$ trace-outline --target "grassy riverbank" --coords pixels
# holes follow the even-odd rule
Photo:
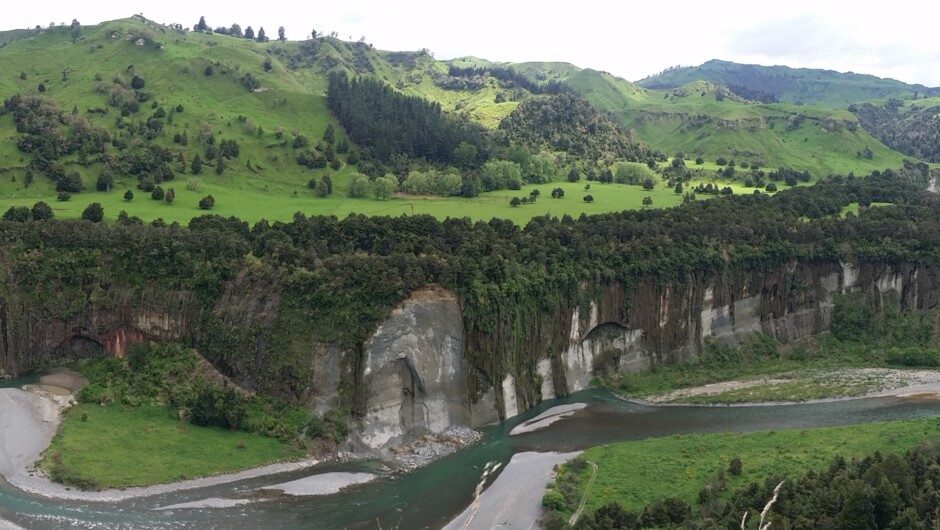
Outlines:
[[[301,457],[304,453],[276,438],[219,428],[201,427],[176,420],[169,415],[165,407],[143,406],[136,407],[106,406],[81,403],[68,410],[58,433],[45,453],[40,465],[53,480],[87,489],[118,488],[169,482],[235,471],[283,460]]]
[[[227,380],[193,351],[176,344],[133,345],[124,359],[102,359],[83,361],[74,367],[88,379],[88,384],[77,394],[78,404],[67,410],[57,433],[39,465],[53,481],[83,489],[111,488],[154,484],[225,473],[280,461],[299,458],[311,451],[330,447],[345,436],[344,415],[334,412],[323,418],[302,407],[283,404],[271,398],[246,392]]]
[[[730,433],[676,436],[615,444],[588,449],[579,458],[565,465],[546,497],[557,499],[559,514],[566,519],[581,502],[594,471],[587,462],[596,462],[598,470],[585,502],[586,510],[592,512],[612,501],[617,502],[627,509],[636,512],[669,498],[678,498],[691,507],[710,494],[701,494],[707,490],[725,497],[754,483],[761,484],[770,477],[795,478],[811,470],[825,470],[835,457],[860,458],[877,452],[900,454],[926,441],[940,437],[940,422],[935,418],[839,427],[745,433]],[[740,459],[740,472],[734,475],[729,469],[733,459]]]
[[[829,337],[824,339],[821,343],[784,348],[774,340],[762,334],[755,334],[735,349],[717,341],[707,342],[704,351],[699,357],[673,365],[655,366],[649,371],[623,374],[603,381],[603,386],[628,397],[663,403],[718,404],[772,401],[794,401],[862,395],[884,389],[885,381],[874,378],[842,378],[839,374],[847,369],[858,369],[889,366],[880,350],[858,344],[847,344]],[[704,392],[692,391],[708,385],[716,386]]]

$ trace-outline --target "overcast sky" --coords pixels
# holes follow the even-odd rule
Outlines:
[[[609,72],[633,81],[675,65],[697,65],[714,58],[749,63],[819,68],[870,74],[940,87],[939,2],[876,3],[838,3],[821,0],[789,0],[782,2],[700,0],[695,2],[683,0],[639,2],[584,0],[572,2],[541,2],[478,0],[460,3],[423,0],[388,1],[362,0],[256,2],[159,0],[155,2],[45,0],[7,5],[0,20],[0,30],[79,20],[84,25],[130,16],[138,12],[155,21],[192,27],[202,14],[211,26],[264,27],[268,36],[275,37],[279,26],[285,26],[288,39],[305,39],[312,31],[337,32],[341,38],[365,39],[377,48],[389,50],[429,49],[440,59],[472,55],[496,61],[562,61]]]

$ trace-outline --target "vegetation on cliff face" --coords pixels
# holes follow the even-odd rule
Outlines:
[[[729,403],[775,401],[793,401],[861,395],[881,388],[888,381],[840,382],[837,377],[815,377],[815,371],[832,371],[845,367],[854,368],[877,367],[906,368],[915,367],[934,368],[940,366],[940,343],[935,332],[936,312],[902,312],[899,293],[890,291],[883,296],[875,296],[871,293],[855,293],[835,296],[830,334],[813,344],[782,345],[766,335],[755,333],[736,347],[707,337],[702,351],[698,356],[670,366],[659,366],[648,372],[618,374],[603,383],[613,391],[637,398],[654,397],[677,390],[733,380],[788,379],[793,382],[761,385],[718,393],[675,399],[684,403]]]
[[[210,215],[194,219],[189,228],[131,223],[110,225],[80,221],[2,221],[3,325],[7,339],[1,356],[5,371],[17,373],[75,355],[63,344],[47,344],[27,329],[79,329],[93,336],[97,325],[132,328],[137,324],[121,318],[129,312],[178,313],[175,339],[193,346],[225,375],[252,390],[291,403],[305,402],[324,389],[311,389],[313,353],[332,343],[345,353],[337,369],[343,382],[334,408],[364,414],[365,397],[361,382],[361,345],[391,310],[414,290],[433,283],[451,289],[461,298],[466,330],[465,356],[472,367],[470,388],[480,393],[513,372],[518,376],[521,409],[539,401],[538,382],[523,375],[539,356],[554,355],[567,344],[551,323],[597,297],[605,285],[619,285],[626,294],[637,288],[683,284],[692,278],[725,277],[776,270],[789,263],[936,263],[940,261],[937,198],[891,175],[881,174],[864,179],[839,178],[782,192],[776,196],[752,195],[692,202],[671,210],[625,212],[579,219],[538,217],[523,229],[509,221],[472,222],[467,219],[436,220],[427,216],[376,218],[355,215],[344,219],[296,215],[292,222],[259,222],[251,228],[241,220]],[[842,220],[837,217],[845,204],[890,201],[896,206],[872,208]],[[665,337],[647,337],[652,350],[677,347]]]

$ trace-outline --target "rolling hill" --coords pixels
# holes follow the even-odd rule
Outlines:
[[[0,33],[0,95],[8,103],[0,113],[0,209],[48,200],[59,217],[77,217],[91,201],[103,204],[106,218],[114,219],[121,210],[146,220],[161,218],[183,222],[205,212],[196,205],[206,194],[215,197],[214,213],[251,219],[288,220],[297,210],[312,215],[429,213],[436,216],[507,217],[521,222],[544,213],[590,213],[640,207],[643,196],[653,192],[657,208],[681,201],[663,181],[649,192],[615,183],[591,190],[594,202],[581,202],[580,197],[511,209],[508,198],[529,194],[534,186],[464,198],[393,197],[386,200],[346,196],[355,177],[365,167],[348,156],[369,153],[349,137],[327,106],[328,75],[338,73],[378,80],[399,94],[433,102],[445,116],[489,129],[498,138],[488,156],[507,158],[515,140],[498,135],[499,125],[525,101],[549,99],[562,92],[581,96],[657,151],[715,158],[728,157],[769,168],[787,166],[819,176],[902,166],[904,157],[866,134],[853,114],[841,110],[747,101],[718,84],[698,82],[670,90],[647,89],[602,72],[563,63],[497,63],[471,57],[439,62],[426,52],[383,52],[364,42],[347,42],[328,36],[304,41],[264,42],[167,26],[137,16],[78,29],[63,26]],[[555,184],[543,184],[543,197],[559,186],[571,197],[584,185],[562,181],[573,165],[589,176],[610,170],[617,159],[595,153],[591,159],[575,156],[554,138],[541,145],[526,144],[555,159]],[[327,145],[347,145],[326,168],[314,163],[298,164],[303,154],[324,153]],[[74,175],[86,188],[67,201],[57,201],[57,179]],[[410,170],[429,170],[422,161],[386,160],[386,168],[403,180]],[[151,200],[149,187],[174,188],[175,202]],[[32,108],[47,121],[37,124],[17,113]],[[315,187],[329,175],[333,192],[323,197]],[[713,179],[714,164],[706,164],[699,177]],[[52,165],[36,163],[40,153],[51,153]],[[195,175],[191,162],[199,155],[204,167]],[[76,142],[89,134],[106,142]],[[220,168],[219,147],[229,146]],[[583,123],[602,123],[598,117],[587,117]],[[630,148],[631,158],[648,151]]]
[[[675,89],[696,81],[708,81],[726,86],[735,93],[750,100],[820,106],[830,108],[843,108],[853,103],[897,97],[901,98],[910,97],[915,93],[924,96],[940,95],[940,88],[932,88],[874,76],[854,73],[843,73],[827,70],[743,64],[718,60],[712,60],[695,67],[676,67],[638,81],[637,85],[652,89]]]

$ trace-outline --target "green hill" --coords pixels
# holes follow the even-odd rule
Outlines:
[[[607,74],[584,69],[566,82],[599,108],[612,114],[653,148],[669,153],[682,152],[687,155],[700,155],[710,161],[722,157],[743,160],[766,167],[789,167],[808,170],[816,176],[853,172],[860,174],[889,167],[901,167],[904,155],[885,146],[860,127],[857,118],[847,111],[819,107],[782,104],[765,104],[746,100],[723,86],[711,82],[699,81],[674,89],[664,90],[646,89]]]
[[[261,42],[219,34],[185,31],[137,16],[93,26],[40,28],[0,33],[0,95],[7,102],[0,115],[0,209],[48,201],[58,217],[77,217],[92,201],[103,204],[106,218],[114,219],[121,210],[145,220],[160,218],[184,222],[205,212],[196,206],[208,194],[216,199],[211,213],[254,219],[287,220],[298,210],[310,215],[430,213],[437,216],[468,215],[479,220],[497,216],[523,221],[537,215],[607,211],[640,206],[645,190],[613,184],[590,190],[595,202],[583,203],[578,198],[512,209],[508,198],[529,195],[533,187],[482,194],[474,200],[452,197],[437,199],[348,197],[353,178],[360,173],[396,173],[401,183],[411,171],[438,171],[419,161],[387,157],[379,167],[355,161],[370,151],[351,139],[327,107],[328,74],[340,72],[371,78],[390,86],[395,93],[430,100],[447,116],[495,130],[524,102],[568,92],[578,94],[628,128],[634,129],[639,140],[665,153],[698,153],[710,161],[722,156],[767,166],[787,166],[820,174],[900,167],[903,158],[857,128],[855,117],[847,112],[749,102],[714,84],[698,84],[667,91],[646,89],[608,74],[560,62],[496,63],[472,57],[440,62],[426,52],[383,52],[364,42],[347,42],[331,37],[285,42]],[[541,160],[554,159],[554,180],[561,182],[575,164],[588,177],[609,172],[623,154],[641,161],[650,152],[642,147],[622,149],[622,135],[603,125],[613,141],[600,140],[599,146],[621,145],[614,152],[589,148],[580,155],[566,151],[567,142],[524,140],[531,151],[543,150]],[[520,140],[493,133],[491,152],[478,154],[529,164],[511,144]],[[77,175],[85,189],[67,201],[56,201],[58,185]],[[666,187],[668,177],[652,191],[658,208],[682,200]],[[153,186],[174,190],[175,202],[150,199]],[[464,181],[483,171],[472,164],[459,168]],[[332,180],[332,193],[324,197],[319,191],[326,175]],[[321,165],[316,159],[329,150],[332,162]],[[557,182],[572,195],[578,184]],[[198,156],[204,165],[195,175],[192,162]],[[591,131],[566,131],[572,139]],[[222,147],[227,149],[222,167],[217,166]],[[597,117],[584,116],[586,124],[601,123]],[[323,138],[333,130],[333,144]],[[857,156],[870,150],[870,159]],[[547,197],[553,187],[540,190]]]
[[[654,89],[674,89],[695,81],[709,81],[726,86],[743,97],[764,102],[778,102],[802,105],[814,105],[832,108],[843,108],[850,104],[862,101],[895,97],[909,97],[916,93],[920,95],[940,95],[940,89],[862,74],[837,72],[829,70],[741,64],[718,60],[712,60],[695,67],[676,67],[638,81],[639,86]]]

